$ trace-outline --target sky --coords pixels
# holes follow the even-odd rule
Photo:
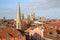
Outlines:
[[[60,19],[60,0],[0,0],[0,18],[4,17],[4,16],[8,19],[15,19],[18,11],[18,1],[20,1],[20,9],[22,14],[23,12],[24,16],[26,16],[32,13],[35,13],[35,16],[38,17],[38,16],[42,17],[43,16],[47,18],[54,19]]]

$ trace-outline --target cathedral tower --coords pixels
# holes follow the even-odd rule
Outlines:
[[[34,21],[35,17],[35,13],[31,13],[30,20]]]

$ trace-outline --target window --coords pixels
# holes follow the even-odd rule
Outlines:
[[[49,32],[50,35],[52,35],[52,32]]]
[[[49,36],[52,36],[50,37],[54,36],[52,32],[49,32]]]
[[[60,34],[56,35],[59,37],[60,37]]]

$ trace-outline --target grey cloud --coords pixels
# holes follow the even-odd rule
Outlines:
[[[60,7],[60,0],[41,0],[43,1],[39,0],[32,0],[34,1],[30,1],[28,4],[28,2],[26,3],[22,3],[23,8],[30,9],[31,11],[31,9],[35,10],[36,8],[36,10],[47,9],[52,8],[56,8]]]
[[[52,0],[45,5],[46,6],[48,7],[46,8],[51,8],[60,7],[60,0]]]

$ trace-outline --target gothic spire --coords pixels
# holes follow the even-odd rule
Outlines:
[[[21,29],[21,17],[20,6],[20,2],[18,2],[18,10],[16,22],[16,29]]]

